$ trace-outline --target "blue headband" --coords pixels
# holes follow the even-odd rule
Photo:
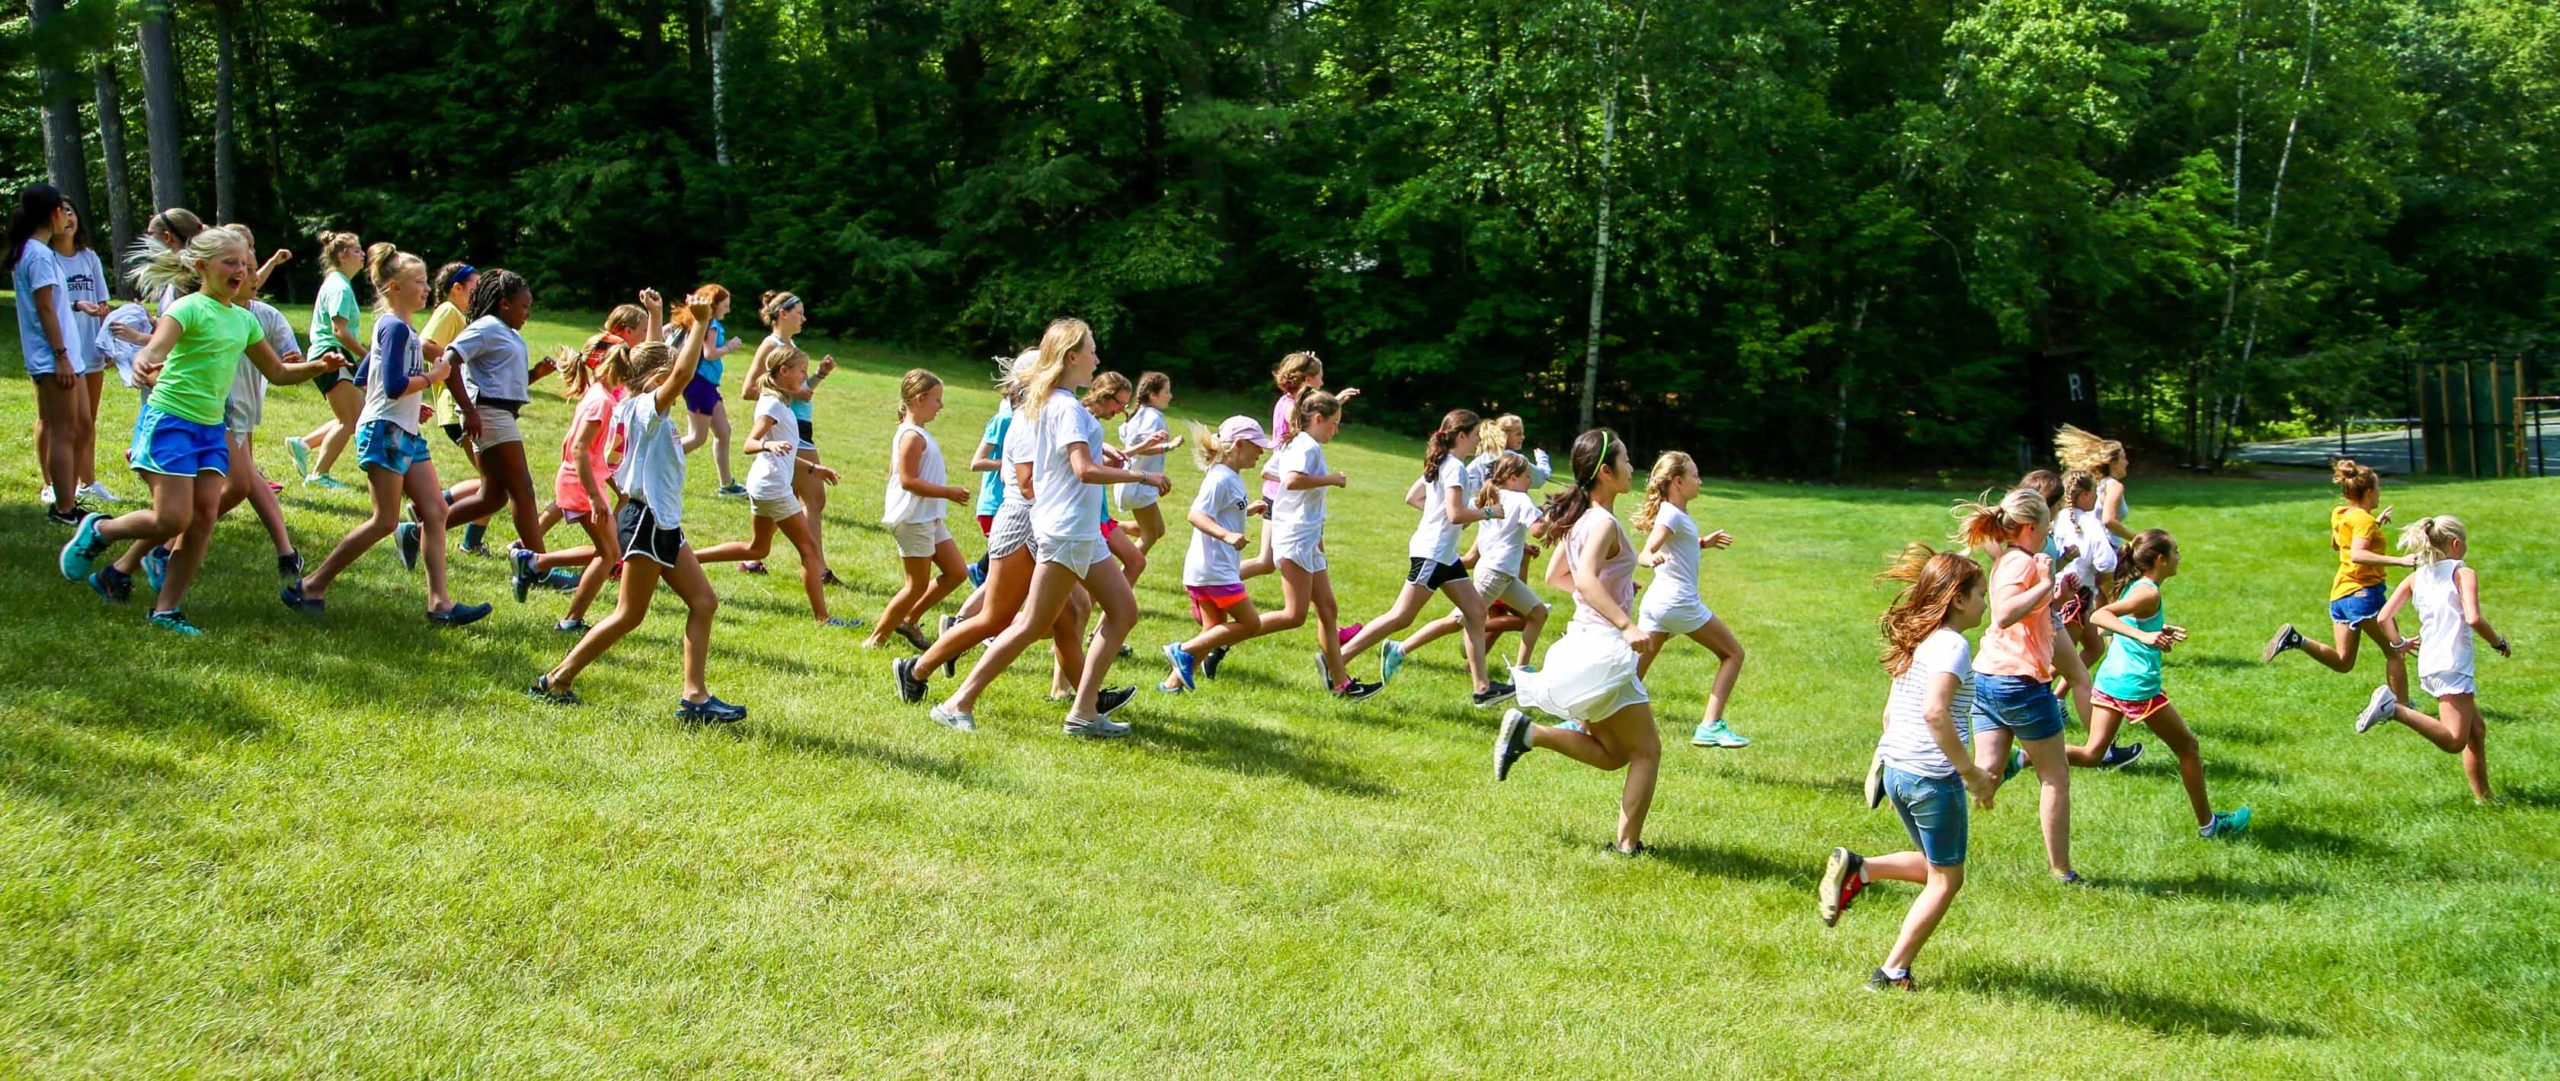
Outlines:
[[[478,272],[477,268],[469,264],[458,264],[458,269],[452,280],[457,282],[475,277]]]

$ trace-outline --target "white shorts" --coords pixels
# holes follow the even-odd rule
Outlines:
[[[474,403],[472,408],[480,420],[481,434],[472,444],[475,452],[510,443],[521,443],[523,439],[516,415],[498,407]]]
[[[1275,534],[1272,541],[1275,558],[1295,564],[1310,573],[1326,572],[1329,565],[1323,549],[1321,533],[1297,535]]]
[[[2473,671],[2466,668],[2438,673],[2423,673],[2420,678],[2420,687],[2428,695],[2439,698],[2449,694],[2476,695],[2476,684]]]
[[[989,533],[988,559],[992,560],[1004,558],[1030,545],[1032,536],[1028,503],[1008,502],[998,509]]]
[[[1159,498],[1159,493],[1152,485],[1141,483],[1123,483],[1116,494],[1121,508],[1132,509],[1155,505]]]
[[[1589,722],[1604,720],[1623,709],[1651,701],[1638,673],[1639,659],[1617,631],[1602,625],[1575,622],[1544,657],[1544,666],[1533,672],[1517,672],[1514,677],[1518,704],[1561,718]]]
[[[887,527],[896,544],[900,558],[931,558],[941,543],[952,539],[945,521],[939,517],[928,521],[897,523]]]
[[[1545,603],[1530,585],[1512,574],[1480,567],[1473,576],[1474,585],[1486,604],[1502,603],[1523,614],[1545,607]]]
[[[757,517],[779,522],[803,513],[805,508],[797,496],[786,489],[781,496],[769,499],[750,495],[749,500],[753,513]]]
[[[1714,618],[1713,612],[1696,596],[1679,597],[1659,596],[1649,589],[1641,599],[1637,616],[1638,626],[1648,633],[1661,633],[1676,636],[1685,636],[1703,627]]]
[[[1096,534],[1092,536],[1057,538],[1035,536],[1033,543],[1037,563],[1061,565],[1082,579],[1093,566],[1112,558],[1107,541]]]

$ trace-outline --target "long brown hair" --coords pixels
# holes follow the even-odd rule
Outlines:
[[[1980,564],[1960,552],[1936,552],[1924,543],[1914,542],[1908,545],[1892,565],[1877,575],[1877,580],[1905,583],[1905,587],[1883,613],[1878,622],[1886,645],[1880,660],[1890,676],[1899,677],[1908,671],[1917,647],[1951,619],[1956,603],[1981,586],[1985,574]]]
[[[2005,546],[2023,529],[2050,525],[2051,509],[2043,497],[2030,488],[2020,487],[2011,490],[1992,503],[1994,493],[1986,492],[1976,501],[1958,502],[1953,512],[1958,521],[1957,529],[1950,539],[1958,548],[1996,552]]]
[[[1445,415],[1439,427],[1427,440],[1422,477],[1426,484],[1433,483],[1443,464],[1453,451],[1456,439],[1474,429],[1480,422],[1478,415],[1469,409],[1454,409]]]
[[[1684,452],[1674,450],[1665,452],[1659,456],[1648,477],[1643,501],[1630,521],[1634,531],[1640,534],[1650,532],[1661,508],[1667,500],[1671,486],[1680,477],[1695,470],[1694,460]]]
[[[1592,492],[1602,470],[1611,468],[1616,457],[1627,453],[1622,439],[1610,428],[1595,428],[1580,435],[1572,445],[1568,459],[1572,484],[1564,491],[1550,498],[1541,511],[1543,518],[1537,529],[1537,537],[1544,544],[1567,535],[1592,504]]]

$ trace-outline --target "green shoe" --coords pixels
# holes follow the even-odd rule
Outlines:
[[[313,475],[306,480],[306,485],[328,491],[348,491],[351,487],[323,473]]]
[[[149,618],[150,624],[158,628],[189,637],[203,636],[204,631],[189,621],[183,612],[178,609],[152,613]]]
[[[1701,747],[1740,748],[1750,745],[1750,740],[1732,731],[1723,719],[1699,725],[1693,734],[1692,745]]]
[[[2246,830],[2251,822],[2251,809],[2245,805],[2232,811],[2215,813],[2208,824],[2199,829],[2199,836],[2206,839],[2234,837]]]

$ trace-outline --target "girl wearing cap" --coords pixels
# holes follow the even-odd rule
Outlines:
[[[1176,693],[1194,690],[1203,657],[1210,659],[1204,671],[1212,677],[1227,648],[1261,633],[1261,619],[1243,586],[1240,555],[1249,538],[1243,531],[1246,517],[1269,514],[1268,500],[1251,500],[1241,474],[1255,465],[1272,442],[1257,422],[1245,416],[1230,416],[1214,434],[1195,422],[1191,426],[1194,459],[1204,471],[1204,479],[1186,517],[1194,530],[1184,562],[1183,581],[1201,632],[1189,640],[1164,646],[1172,670],[1159,689]]]

